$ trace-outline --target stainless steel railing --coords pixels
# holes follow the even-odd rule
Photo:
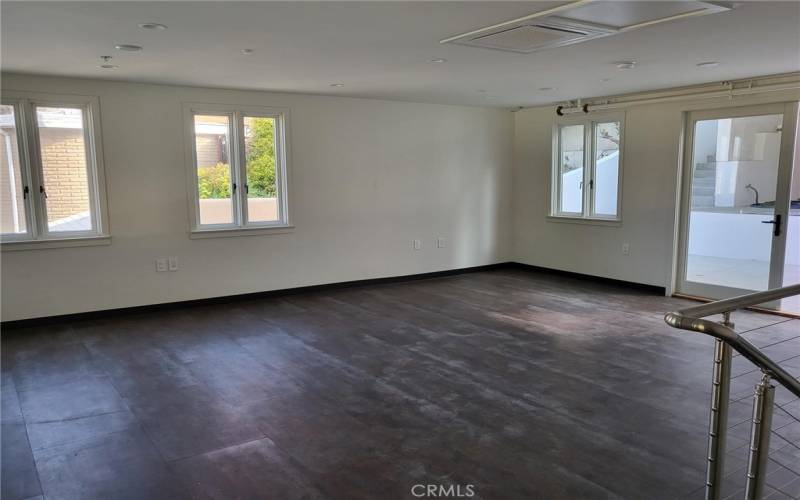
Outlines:
[[[745,498],[755,500],[763,497],[772,421],[775,389],[772,380],[781,384],[795,396],[800,398],[800,381],[752,344],[735,332],[731,316],[732,311],[800,294],[800,284],[772,290],[750,294],[691,307],[666,314],[665,321],[673,327],[709,335],[716,338],[712,374],[712,393],[709,420],[707,467],[705,494],[706,500],[718,500],[722,498],[722,482],[725,470],[726,435],[730,397],[732,354],[733,349],[757,366],[764,375],[755,390],[746,477]],[[722,313],[722,323],[703,318]]]

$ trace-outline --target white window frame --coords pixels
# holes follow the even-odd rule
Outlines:
[[[288,108],[197,103],[184,103],[183,107],[186,144],[187,190],[189,194],[190,238],[202,238],[282,233],[291,232],[294,226],[290,223],[289,212],[289,138],[290,120]],[[200,201],[198,187],[196,145],[194,126],[195,115],[229,116],[229,163],[231,171],[231,182],[237,184],[237,190],[232,190],[233,222],[222,224],[200,224]],[[249,221],[246,182],[246,158],[245,154],[244,117],[271,118],[275,120],[276,186],[278,210],[278,221]]]
[[[558,222],[573,222],[606,225],[619,225],[622,221],[622,195],[624,160],[625,130],[625,112],[591,115],[583,115],[563,117],[555,121],[553,131],[551,177],[551,199],[549,219]],[[594,182],[596,167],[596,123],[620,122],[619,162],[617,184],[617,202],[616,215],[595,214]],[[561,136],[560,131],[563,126],[584,125],[584,135],[583,187],[589,185],[590,189],[582,189],[582,212],[564,212],[560,211],[561,203],[561,179],[560,170]]]
[[[24,202],[27,233],[3,234],[0,238],[3,250],[16,250],[101,245],[111,244],[110,238],[104,164],[103,160],[99,100],[96,96],[90,96],[32,93],[17,91],[2,91],[2,104],[14,107],[20,168],[23,184],[29,190]],[[84,231],[50,231],[47,221],[46,188],[44,184],[38,124],[35,111],[37,107],[54,107],[77,108],[82,110],[87,172],[87,177],[92,229]]]

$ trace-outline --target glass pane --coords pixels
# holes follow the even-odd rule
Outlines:
[[[695,126],[686,279],[689,281],[755,291],[768,289],[774,225],[761,222],[773,220],[777,179],[783,114],[698,121]]]
[[[617,206],[619,169],[620,122],[600,122],[595,125],[595,152],[594,197],[594,211],[596,215],[611,216],[617,216]]]
[[[46,191],[47,228],[52,232],[79,231],[88,231],[93,229],[91,210],[89,180],[87,166],[83,116],[83,110],[77,108],[55,107],[36,107],[36,114],[44,187]]]
[[[194,115],[195,151],[198,185],[200,225],[217,224],[230,224],[234,222],[232,198],[231,194],[232,186],[230,160],[230,117],[226,115]]]
[[[784,261],[783,287],[800,283],[800,141],[800,128],[797,133],[792,180],[790,190],[790,197],[791,203],[787,222],[785,226],[787,232],[786,239],[786,251]],[[781,309],[796,314],[800,314],[800,294],[784,299],[781,303]]]
[[[560,149],[559,153],[560,161],[559,169],[560,177],[560,201],[559,212],[566,213],[583,213],[583,190],[584,150],[584,125],[573,125],[560,127]]]
[[[15,116],[14,106],[1,105],[0,110],[0,131],[2,144],[0,146],[0,232],[4,234],[18,234],[27,232],[25,214],[25,207]]]
[[[245,152],[246,162],[248,218],[250,222],[263,222],[279,220],[277,199],[275,131],[275,119],[262,117],[244,117]]]

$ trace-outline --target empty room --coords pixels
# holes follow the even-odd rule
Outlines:
[[[123,500],[705,499],[800,499],[800,6],[798,1],[168,1],[1,1],[0,6],[0,358],[1,500]]]

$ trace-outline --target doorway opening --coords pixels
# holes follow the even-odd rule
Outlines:
[[[688,119],[685,154],[681,235],[681,249],[676,283],[678,293],[710,299],[720,299],[800,283],[800,174],[792,175],[793,168],[798,164],[795,145],[797,141],[797,103],[692,112]],[[800,298],[794,297],[778,303],[765,304],[769,308],[800,315]]]

